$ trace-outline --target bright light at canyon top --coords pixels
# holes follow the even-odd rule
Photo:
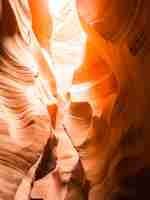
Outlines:
[[[71,85],[73,75],[74,71],[77,67],[79,67],[82,62],[82,60],[84,52],[85,36],[84,32],[81,27],[80,24],[76,10],[76,0],[49,0],[49,8],[53,21],[53,35],[51,39],[51,57],[55,70],[56,77],[59,91],[65,91],[69,89]]]
[[[51,10],[52,13],[56,15],[58,15],[59,11],[60,10],[62,5],[66,0],[49,0],[49,6]]]

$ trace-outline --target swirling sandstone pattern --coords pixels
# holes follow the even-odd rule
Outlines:
[[[17,189],[22,179],[27,173],[30,167],[35,163],[43,149],[43,147],[46,143],[50,135],[50,123],[48,114],[45,106],[40,100],[40,94],[37,88],[35,75],[33,69],[36,65],[31,51],[32,41],[32,31],[30,14],[27,1],[20,1],[2,0],[0,3],[2,7],[2,16],[0,16],[0,24],[1,28],[0,35],[0,186],[0,199],[5,200],[13,200]]]

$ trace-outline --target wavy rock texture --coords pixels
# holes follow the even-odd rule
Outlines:
[[[73,83],[78,84],[87,82],[91,83],[87,93],[88,99],[89,107],[85,103],[85,110],[81,112],[84,107],[80,101],[71,103],[70,112],[73,117],[66,117],[66,127],[68,123],[69,132],[74,144],[77,144],[79,153],[85,174],[90,183],[89,199],[136,199],[140,198],[142,194],[148,193],[146,186],[147,179],[145,179],[145,174],[149,168],[149,127],[149,121],[147,116],[149,115],[149,105],[150,99],[148,85],[150,79],[149,72],[149,52],[148,48],[149,40],[149,23],[148,19],[150,6],[149,1],[145,0],[141,1],[121,1],[115,0],[110,2],[106,0],[84,1],[78,0],[77,5],[81,22],[87,34],[87,39],[85,55],[82,65],[76,70]],[[83,127],[87,135],[83,144],[76,140],[74,136]],[[93,112],[90,123],[87,120],[87,114],[92,106]],[[145,191],[142,186],[138,192],[139,187],[138,182],[143,177],[142,182],[145,187]],[[79,86],[75,94],[78,96]]]
[[[1,25],[0,42],[0,142],[0,195],[0,199],[5,200],[13,200],[15,196],[18,187],[22,180],[26,175],[31,166],[37,161],[50,135],[50,119],[45,105],[41,102],[39,89],[38,89],[33,69],[35,65],[30,46],[32,43],[32,31],[30,24],[28,9],[26,1],[13,1],[5,0],[0,2],[2,8],[3,14],[0,21]]]
[[[150,100],[149,91],[149,26],[149,11],[150,5],[148,0],[121,1],[117,0],[112,1],[104,0],[89,0],[85,1],[79,0],[77,6],[80,19],[87,36],[85,47],[85,52],[82,64],[75,71],[73,78],[73,85],[68,96],[69,101],[67,105],[60,105],[57,118],[55,133],[59,140],[57,148],[58,161],[56,169],[41,180],[35,183],[31,196],[36,199],[40,198],[46,200],[75,200],[79,199],[100,200],[147,199],[150,173],[149,172],[150,166],[149,151],[150,143],[149,132],[150,128],[149,123]],[[23,188],[25,193],[23,198],[28,198],[28,190],[30,194],[30,184],[34,170],[27,174],[29,168],[34,164],[46,141],[49,134],[49,120],[47,112],[41,102],[36,87],[35,78],[28,62],[29,50],[27,40],[28,36],[27,32],[21,31],[22,37],[18,34],[14,34],[15,30],[7,30],[9,34],[5,36],[5,24],[2,24],[2,32],[0,66],[0,89],[1,115],[0,128],[1,132],[0,155],[0,184],[1,182],[0,195],[0,199],[13,199],[17,189],[26,173],[26,178],[22,181],[23,186],[17,194],[20,199]],[[58,36],[64,38],[64,33],[59,31]],[[56,55],[61,67],[62,61]],[[10,1],[4,1],[10,5]],[[64,52],[60,52],[61,58]],[[9,7],[4,4],[5,9]],[[10,39],[9,35],[14,36]],[[74,87],[75,93],[72,92]],[[62,17],[66,17],[65,13]]]
[[[96,200],[103,199],[107,200],[138,199],[146,199],[145,194],[148,194],[147,184],[149,175],[149,146],[150,142],[149,135],[149,97],[149,37],[149,4],[148,0],[130,1],[125,1],[89,0],[85,1],[79,0],[77,5],[81,23],[87,35],[84,57],[81,65],[75,71],[73,79],[73,88],[70,89],[71,93],[71,101],[64,114],[63,122],[67,132],[66,132],[78,154],[84,172],[84,176],[89,185],[86,191],[88,197],[84,199]],[[59,32],[60,38],[64,37],[64,32]],[[61,57],[64,53],[60,47],[56,52],[60,49]],[[56,61],[59,63],[59,56]],[[45,198],[50,200],[50,196]],[[61,63],[65,61],[60,59]],[[59,196],[58,199],[64,198]],[[66,199],[70,197],[66,196]]]

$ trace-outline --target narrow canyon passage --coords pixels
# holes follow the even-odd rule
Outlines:
[[[150,57],[149,53],[150,15],[150,0],[45,0],[0,0],[0,200],[145,200],[149,199],[150,161],[149,155],[150,149],[150,138],[149,134],[150,126],[149,120],[150,106]]]

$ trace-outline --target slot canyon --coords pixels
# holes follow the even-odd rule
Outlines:
[[[149,134],[150,128],[149,116],[150,110],[150,43],[150,0],[0,0],[0,200],[149,200],[150,168],[150,138]]]

